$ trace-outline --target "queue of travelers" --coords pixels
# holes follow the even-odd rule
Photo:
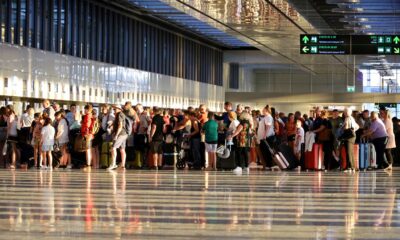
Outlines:
[[[226,101],[223,113],[215,113],[207,110],[206,106],[202,104],[196,109],[191,107],[187,109],[161,109],[157,107],[150,108],[128,102],[123,106],[102,104],[98,113],[91,104],[87,104],[81,113],[73,103],[68,109],[62,109],[59,104],[44,100],[42,104],[43,110],[36,113],[32,106],[28,106],[19,117],[11,104],[0,108],[0,140],[1,158],[6,168],[13,169],[21,167],[44,169],[67,168],[105,168],[109,170],[132,168],[163,169],[167,163],[162,161],[165,157],[165,144],[172,142],[180,149],[186,149],[184,168],[209,171],[218,170],[219,146],[228,144],[234,158],[230,160],[235,173],[249,172],[251,163],[258,165],[264,170],[276,169],[272,153],[267,157],[261,143],[265,141],[274,148],[282,144],[289,146],[298,163],[298,170],[303,168],[305,145],[310,139],[305,138],[308,131],[316,136],[311,142],[321,143],[323,150],[323,170],[334,170],[339,168],[341,159],[340,148],[344,147],[347,153],[347,167],[341,170],[351,172],[357,170],[353,149],[355,144],[370,142],[375,146],[377,169],[391,170],[396,149],[396,139],[399,140],[400,126],[397,118],[392,118],[389,110],[382,108],[377,112],[364,111],[360,113],[347,108],[341,113],[335,108],[328,117],[328,112],[316,107],[313,117],[297,112],[286,115],[267,105],[260,112],[240,104],[234,109],[232,103]],[[347,133],[350,137],[344,138]]]

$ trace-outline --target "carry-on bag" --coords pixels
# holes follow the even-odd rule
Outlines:
[[[164,143],[163,146],[163,164],[169,166],[174,166],[178,161],[179,155],[178,148],[176,144],[172,142],[173,143]]]
[[[107,168],[110,166],[112,158],[111,153],[112,146],[112,142],[104,141],[101,146],[100,161],[100,168]]]
[[[369,168],[370,164],[370,143],[368,143],[363,140],[361,140],[361,142],[359,145],[359,165],[360,169],[365,170]]]
[[[311,153],[310,151],[306,151],[305,154],[305,168],[309,170],[322,170],[323,168],[323,148],[322,144],[319,144],[315,143],[314,142]]]
[[[340,169],[344,170],[348,168],[348,161],[346,149],[345,145],[341,145],[340,148]],[[353,152],[354,160],[354,164],[355,164],[354,168],[358,170],[359,168],[360,170],[359,155],[360,147],[358,144],[354,144]]]
[[[289,164],[289,168],[292,169],[296,168],[299,164],[299,161],[295,155],[291,147],[286,144],[281,144],[278,146],[278,150],[281,154],[286,160]]]
[[[266,140],[262,140],[261,142],[260,140],[260,146],[261,148],[266,148],[266,150],[264,150],[262,149],[262,152],[268,151],[276,165],[282,170],[285,170],[289,168],[290,166],[289,162],[286,159],[281,152],[277,152],[273,149],[271,147]]]

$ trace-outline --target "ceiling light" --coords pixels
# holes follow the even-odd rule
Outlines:
[[[359,0],[326,0],[326,3],[329,4],[353,4],[358,3],[361,1]]]
[[[351,13],[360,13],[364,11],[364,9],[359,7],[354,7],[354,8],[350,6],[345,5],[347,6],[342,6],[338,8],[333,8],[331,11],[334,13],[344,13],[342,14]]]
[[[368,18],[352,16],[345,16],[344,18],[340,18],[339,21],[345,23],[358,23],[367,22],[368,20]]]

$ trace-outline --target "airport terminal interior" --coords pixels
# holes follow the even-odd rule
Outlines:
[[[400,239],[400,200],[397,193],[400,176],[400,0],[0,0],[0,239],[390,239]]]

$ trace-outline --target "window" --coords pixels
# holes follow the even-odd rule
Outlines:
[[[50,93],[52,89],[51,88],[51,83],[48,83],[48,90]]]
[[[4,88],[8,88],[8,78],[4,78]]]

